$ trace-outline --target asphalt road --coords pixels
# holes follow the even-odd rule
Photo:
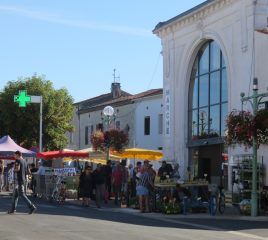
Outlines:
[[[20,198],[16,214],[12,215],[5,214],[10,205],[11,199],[9,196],[0,196],[0,240],[51,240],[49,239],[58,240],[75,240],[85,239],[90,240],[142,240],[146,239],[151,240],[176,240],[184,239],[191,240],[215,240],[219,239],[230,240],[242,240],[253,239],[268,240],[268,222],[255,220],[225,219],[219,217],[213,218],[174,216],[163,215],[151,213],[147,214],[141,214],[135,211],[126,209],[109,208],[105,207],[100,209],[94,207],[86,208],[77,205],[67,204],[60,206],[38,199],[34,200],[39,210],[33,215],[28,215],[28,210]]]

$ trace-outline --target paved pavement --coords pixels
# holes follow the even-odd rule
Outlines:
[[[17,212],[14,216],[6,215],[6,211],[10,205],[11,197],[7,194],[0,194],[0,239],[7,240],[42,239],[54,239],[58,240],[65,239],[98,239],[102,240],[109,239],[125,240],[150,239],[158,240],[163,239],[174,240],[182,239],[201,240],[229,239],[236,240],[241,239],[245,240],[250,239],[268,240],[268,218],[263,216],[254,218],[239,215],[228,208],[226,214],[222,216],[218,215],[212,217],[207,214],[171,215],[166,215],[159,213],[147,213],[141,214],[138,210],[117,207],[111,202],[98,210],[93,203],[90,208],[81,207],[81,201],[73,200],[69,200],[63,205],[54,204],[42,199],[33,199],[39,210],[32,217],[27,214],[28,209],[20,199]]]
[[[108,209],[113,209],[114,211],[131,214],[140,214],[144,216],[152,216],[157,217],[162,219],[165,218],[170,219],[174,218],[185,219],[213,219],[230,219],[254,221],[267,221],[268,223],[268,215],[265,215],[254,217],[249,216],[241,215],[238,208],[229,204],[227,204],[224,214],[217,213],[215,216],[212,216],[208,213],[187,213],[187,215],[179,214],[173,214],[151,213],[140,213],[139,210],[130,208],[122,208],[118,206],[113,204],[113,201],[109,201],[109,203],[108,204],[104,204],[101,206],[105,209],[110,208]],[[66,202],[73,205],[81,206],[82,204],[81,200],[76,200],[68,199]],[[95,207],[94,200],[90,206]]]
[[[230,205],[227,204],[224,214],[217,213],[215,216],[212,216],[208,213],[187,213],[187,215],[179,214],[174,214],[150,213],[140,213],[139,210],[130,208],[122,208],[117,205],[114,204],[113,201],[109,201],[108,204],[103,203],[101,209],[98,210],[104,211],[108,209],[112,211],[117,212],[131,214],[136,214],[141,215],[145,217],[150,217],[162,219],[205,219],[209,219],[212,221],[215,219],[220,220],[218,219],[229,220],[227,219],[234,220],[257,221],[264,221],[268,222],[268,215],[265,215],[254,217],[249,216],[241,215],[237,207]],[[81,200],[67,199],[65,204],[82,207],[82,202]],[[0,192],[0,198],[2,194],[2,196],[7,196],[12,194],[8,192]],[[94,201],[91,201],[90,207],[92,208],[96,208],[95,203]]]

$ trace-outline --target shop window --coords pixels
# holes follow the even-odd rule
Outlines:
[[[189,98],[189,104],[190,134],[193,140],[203,137],[211,137],[224,136],[225,126],[225,119],[228,113],[227,105],[228,101],[228,88],[225,62],[221,50],[215,41],[209,41],[203,45],[198,53],[192,69]]]
[[[116,121],[116,129],[120,130],[120,121]]]
[[[146,116],[148,117],[145,117],[144,122],[144,135],[150,135],[150,116]]]
[[[89,141],[89,128],[87,125],[85,128],[85,145],[88,145]]]

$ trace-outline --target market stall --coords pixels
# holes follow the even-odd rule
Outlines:
[[[160,161],[163,157],[163,153],[160,151],[153,150],[141,148],[127,148],[129,149],[125,149],[121,152],[119,152],[113,151],[112,154],[121,158],[135,159],[134,160],[134,167],[136,164],[136,160],[139,159],[153,161]],[[132,206],[135,208],[138,206],[137,198],[132,195],[136,195],[136,179],[134,183],[133,182],[133,178],[131,183],[129,181],[127,197],[126,203],[127,201],[127,205]],[[148,201],[153,202],[154,202],[155,197],[154,196],[153,191],[151,191],[150,200]],[[155,203],[151,203],[152,206]]]
[[[33,158],[32,159],[36,156],[36,153],[20,146],[8,135],[1,137],[0,140],[0,159],[9,160],[15,160],[14,155],[14,154],[16,151],[20,151],[22,153],[23,157],[29,158]]]
[[[128,148],[121,152],[112,151],[112,155],[122,158],[140,159],[153,161],[157,161],[162,159],[163,157],[163,153],[160,151],[146,149],[140,148]]]
[[[79,176],[75,168],[61,167],[55,168],[46,168],[45,173],[40,175],[35,173],[34,177],[36,181],[36,194],[42,197],[44,196],[48,199],[55,200],[58,202],[62,202],[66,198],[76,198],[79,181]],[[61,150],[59,151],[41,152],[37,154],[37,157],[45,160],[49,160],[56,161],[60,159],[63,163],[65,157],[66,158],[77,159],[88,158],[89,154],[85,152],[81,152],[69,150]]]
[[[155,189],[155,194],[154,211],[166,213],[168,214],[184,212],[186,215],[186,212],[206,212],[208,208],[209,195],[210,197],[208,186],[209,186],[208,182],[204,180],[187,182],[179,181],[172,181],[172,179],[167,181],[157,183],[154,185]]]

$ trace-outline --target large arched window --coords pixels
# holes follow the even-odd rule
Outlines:
[[[190,84],[189,105],[190,132],[190,134],[193,140],[203,138],[224,136],[225,124],[225,118],[227,114],[228,88],[227,90],[227,79],[225,62],[221,50],[215,41],[207,41],[198,52],[192,71]]]

